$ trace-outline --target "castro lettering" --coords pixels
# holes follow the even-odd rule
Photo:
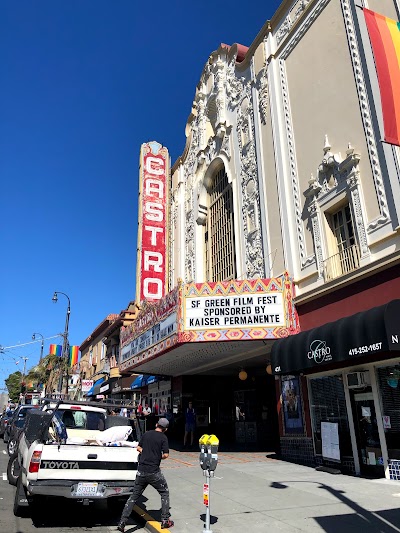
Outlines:
[[[78,462],[64,461],[42,461],[41,466],[41,468],[54,469],[65,469],[63,470],[72,469],[79,469],[79,465]]]
[[[330,347],[326,345],[326,341],[314,340],[310,345],[310,350],[307,354],[308,359],[312,359],[318,364],[332,360],[331,351]]]
[[[166,285],[166,223],[167,215],[166,211],[167,201],[166,187],[167,183],[167,174],[168,154],[167,150],[157,143],[149,143],[142,146],[143,160],[141,180],[141,206],[142,218],[139,222],[139,230],[140,244],[138,252],[140,258],[139,285],[138,283],[139,301],[146,299],[152,301],[158,301],[165,295]]]

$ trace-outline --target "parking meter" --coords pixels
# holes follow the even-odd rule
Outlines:
[[[208,451],[207,455],[208,469],[213,472],[216,468],[218,463],[218,454],[219,440],[216,436],[212,434],[207,441],[207,451]]]
[[[206,481],[203,485],[203,502],[206,507],[206,522],[204,526],[203,533],[212,533],[210,526],[211,515],[210,512],[210,480],[213,476],[218,463],[218,455],[219,439],[214,435],[204,434],[199,440],[200,455],[199,457],[200,465],[203,471],[203,476],[206,476]]]
[[[208,469],[207,462],[207,446],[206,444],[209,438],[209,434],[204,434],[199,440],[200,455],[199,458],[200,465],[203,470],[207,470]]]

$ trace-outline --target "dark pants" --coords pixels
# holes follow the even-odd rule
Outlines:
[[[165,478],[160,469],[155,473],[147,473],[138,471],[132,493],[126,503],[120,520],[125,523],[127,522],[136,503],[148,485],[150,485],[157,490],[161,497],[161,519],[166,520],[171,516],[169,510],[169,489]]]

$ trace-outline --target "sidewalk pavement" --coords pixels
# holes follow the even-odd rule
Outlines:
[[[387,533],[400,532],[400,482],[390,481],[385,479],[371,480],[316,471],[316,469],[269,458],[263,453],[233,453],[223,453],[210,486],[211,529],[213,533],[274,533],[313,532],[342,533]],[[205,507],[203,503],[203,484],[206,480],[199,465],[198,452],[182,452],[171,450],[169,459],[162,463],[162,468],[169,485],[171,500],[171,517],[176,523],[171,533],[203,533],[205,521]],[[159,529],[160,511],[160,497],[154,489],[148,487],[138,505],[148,513],[146,527],[147,531],[169,531]],[[126,533],[134,532],[133,526]]]

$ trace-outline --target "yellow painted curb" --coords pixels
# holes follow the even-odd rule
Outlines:
[[[143,509],[136,505],[135,505],[133,509],[134,512],[139,515],[142,519],[146,521],[145,527],[151,532],[154,533],[171,533],[169,529],[161,529],[161,524],[157,521]]]

